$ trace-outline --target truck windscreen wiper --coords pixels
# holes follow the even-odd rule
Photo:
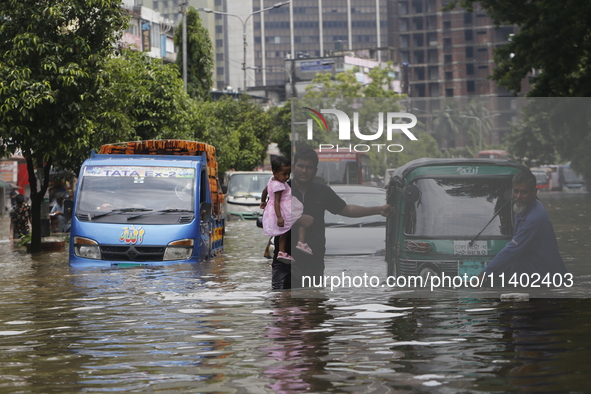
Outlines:
[[[137,212],[152,211],[152,209],[146,208],[141,208],[132,207],[128,208],[123,208],[111,210],[111,211],[100,214],[95,215],[90,218],[92,219],[96,219],[102,217],[111,215],[116,214],[133,212]]]
[[[350,227],[378,227],[385,226],[387,222],[383,221],[366,221],[368,222],[348,223],[329,223],[325,224],[325,227],[339,228]]]
[[[157,214],[178,213],[183,213],[187,212],[189,213],[193,213],[193,210],[185,209],[178,209],[174,208],[172,209],[167,209],[154,211],[150,210],[152,212],[149,212],[128,217],[127,219],[128,221],[133,220],[137,218],[149,215]]]

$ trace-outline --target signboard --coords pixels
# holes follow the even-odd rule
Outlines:
[[[145,20],[141,20],[141,33],[142,47],[142,51],[147,52],[151,51],[151,26],[150,21]]]
[[[18,166],[16,161],[10,160],[0,161],[0,168],[1,180],[8,183],[16,184],[18,179]]]
[[[332,68],[333,64],[322,64],[326,62],[324,61],[319,60],[315,61],[303,61],[299,63],[300,69],[303,71],[321,71],[332,70]]]
[[[323,152],[318,155],[319,157],[319,161],[324,162],[349,161],[357,161],[357,157],[356,153],[343,152],[327,153]]]
[[[470,241],[461,241],[457,240],[453,242],[454,246],[454,255],[487,255],[488,251],[487,246],[487,241],[483,240],[477,241],[473,241],[472,245],[470,245]]]
[[[195,173],[194,169],[188,168],[160,167],[127,166],[88,166],[84,168],[84,176],[103,177],[123,177],[146,178],[195,178]]]

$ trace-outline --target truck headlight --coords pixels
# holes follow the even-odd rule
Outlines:
[[[91,259],[101,259],[101,253],[99,244],[94,240],[82,237],[76,236],[74,238],[74,246],[75,256],[79,257]]]
[[[164,261],[173,260],[184,260],[188,259],[192,256],[193,252],[194,243],[194,239],[184,239],[171,242],[167,245],[163,258]]]

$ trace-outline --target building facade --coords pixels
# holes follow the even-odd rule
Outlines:
[[[493,58],[494,49],[505,44],[515,31],[515,27],[509,26],[495,27],[491,19],[477,6],[474,12],[467,12],[460,8],[449,11],[441,10],[449,0],[398,0],[389,2],[389,44],[396,49],[396,62],[408,65],[408,94],[414,97],[506,96],[511,95],[488,78],[495,66]]]

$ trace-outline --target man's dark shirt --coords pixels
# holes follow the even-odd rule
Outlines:
[[[547,274],[566,273],[567,271],[559,252],[556,238],[552,224],[546,211],[540,201],[534,200],[524,213],[516,215],[512,240],[500,251],[484,270],[487,273],[499,273],[503,272],[520,274],[524,273],[530,275],[536,273],[543,276]]]
[[[292,228],[291,238],[292,242],[291,253],[296,261],[291,266],[277,260],[278,247],[276,247],[272,265],[273,269],[273,289],[284,289],[302,287],[302,276],[322,276],[324,272],[325,236],[325,227],[324,216],[326,210],[334,214],[338,214],[346,207],[346,202],[337,195],[329,186],[314,182],[310,184],[306,193],[302,193],[297,186],[296,182],[289,181],[292,191],[292,195],[299,199],[304,205],[304,214],[314,217],[314,222],[306,231],[306,241],[314,253],[311,257],[295,248],[297,241],[297,225]],[[274,244],[278,245],[277,237]]]

